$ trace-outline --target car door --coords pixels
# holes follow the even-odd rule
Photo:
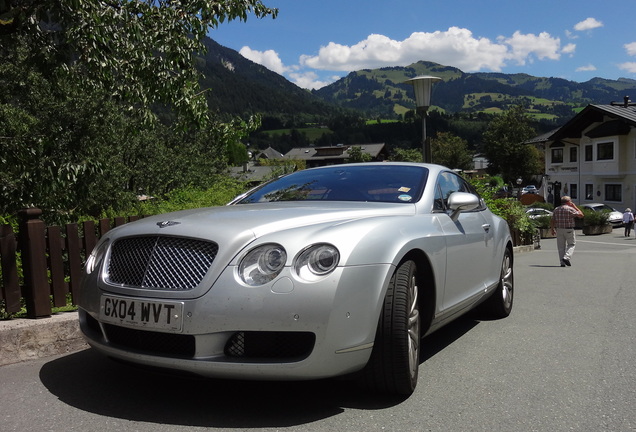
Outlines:
[[[486,207],[480,198],[481,205],[476,209],[471,211],[461,212],[455,220],[450,217],[451,213],[448,208],[448,197],[454,192],[465,192],[477,195],[473,188],[462,178],[453,172],[441,172],[437,180],[435,206],[434,210],[438,213],[446,241],[447,261],[443,305],[444,310],[458,306],[483,292],[488,275],[491,270],[493,250],[493,231]]]

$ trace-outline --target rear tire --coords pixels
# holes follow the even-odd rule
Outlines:
[[[370,360],[363,372],[364,381],[367,387],[377,391],[405,395],[411,395],[415,389],[418,380],[421,328],[418,300],[418,280],[416,264],[412,261],[406,261],[399,266],[391,280],[385,298],[376,334],[376,338]]]
[[[503,259],[500,276],[499,283],[492,295],[481,305],[480,312],[487,314],[489,318],[498,319],[508,317],[512,309],[514,297],[514,278],[512,254],[510,249],[506,248]]]

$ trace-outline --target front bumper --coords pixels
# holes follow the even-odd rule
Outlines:
[[[237,284],[232,267],[228,267],[207,293],[196,299],[181,298],[184,308],[182,331],[178,332],[145,329],[100,321],[100,297],[106,291],[99,288],[97,277],[88,277],[83,283],[79,314],[81,331],[89,344],[108,356],[144,365],[173,369],[213,377],[252,379],[315,379],[341,375],[357,371],[364,367],[369,359],[388,280],[394,269],[388,264],[339,268],[326,279],[313,283],[302,282],[285,272],[270,284],[254,288]]]

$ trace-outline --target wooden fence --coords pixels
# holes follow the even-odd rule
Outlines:
[[[19,228],[16,234],[10,225],[0,225],[0,253],[1,263],[0,300],[4,300],[5,310],[9,314],[18,312],[22,307],[21,298],[24,298],[28,318],[37,318],[51,316],[52,308],[66,306],[68,293],[74,299],[79,288],[83,263],[101,237],[112,228],[138,219],[138,217],[107,219],[69,224],[64,227],[56,226],[47,227],[40,218],[42,211],[36,207],[19,211]]]

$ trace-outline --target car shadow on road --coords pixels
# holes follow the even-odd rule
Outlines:
[[[49,361],[42,366],[39,376],[44,386],[61,401],[80,410],[110,417],[150,423],[223,428],[281,428],[305,424],[338,415],[348,408],[367,410],[383,409],[402,403],[406,398],[390,396],[369,392],[348,379],[338,379],[290,382],[266,382],[211,379],[162,373],[112,361],[91,348]],[[461,319],[424,339],[421,362],[435,355],[476,325],[476,321]],[[427,391],[425,383],[421,383],[415,391]]]

